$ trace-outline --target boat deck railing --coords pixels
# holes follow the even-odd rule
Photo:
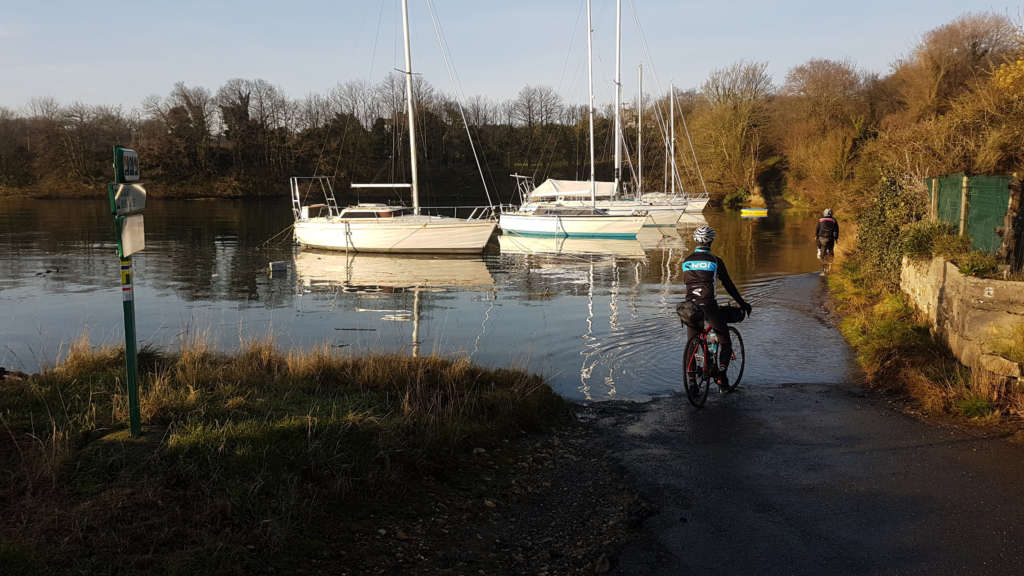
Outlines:
[[[420,208],[421,214],[436,216],[445,216],[457,218],[464,218],[470,220],[481,220],[496,219],[499,214],[506,209],[506,205],[496,205],[492,206],[484,205],[455,205],[453,206],[423,206]]]

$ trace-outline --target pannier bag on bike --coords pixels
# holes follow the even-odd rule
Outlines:
[[[692,301],[685,300],[677,305],[676,310],[677,314],[684,325],[694,328],[699,330],[703,328],[704,314],[702,308]]]

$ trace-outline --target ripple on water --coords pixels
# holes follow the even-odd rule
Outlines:
[[[467,355],[484,364],[521,367],[544,373],[558,392],[574,400],[619,398],[640,400],[679,389],[684,332],[673,310],[683,293],[680,263],[687,253],[692,221],[679,231],[656,230],[633,243],[618,241],[603,254],[600,242],[587,242],[585,254],[532,254],[527,244],[503,253],[497,245],[481,258],[336,256],[327,259],[309,258],[286,243],[263,244],[290,224],[290,206],[285,199],[261,202],[208,201],[197,211],[195,202],[162,200],[147,208],[147,249],[135,259],[137,322],[141,342],[174,348],[186,332],[204,333],[219,348],[232,351],[243,338],[273,333],[280,345],[302,347],[326,343],[357,354],[373,351]],[[117,264],[104,202],[25,202],[0,200],[0,342],[0,366],[30,370],[53,361],[85,329],[96,344],[117,344],[122,336]],[[846,377],[849,355],[827,323],[820,321],[821,280],[809,235],[815,221],[814,214],[778,213],[758,221],[741,220],[738,215],[708,211],[704,217],[719,231],[716,248],[756,313],[740,326],[751,355],[745,382],[752,386],[798,381],[838,381]],[[266,272],[269,261],[288,261],[288,274],[272,278]],[[302,262],[324,264],[316,275],[301,266]],[[544,250],[567,250],[572,244],[550,243]]]

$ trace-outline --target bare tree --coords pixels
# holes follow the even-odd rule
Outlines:
[[[60,104],[52,97],[35,97],[30,100],[28,106],[29,115],[32,117],[52,120],[57,119],[60,113]]]
[[[819,121],[822,130],[849,124],[850,120],[863,112],[861,105],[865,78],[851,62],[820,59],[812,59],[806,63],[792,68],[787,74],[782,94],[796,98],[803,109],[804,114]]]
[[[703,85],[701,91],[707,100],[713,105],[751,106],[761,102],[773,93],[773,87],[771,78],[767,73],[767,63],[740,61],[728,67],[712,71],[708,78]]]
[[[709,181],[717,184],[727,192],[753,192],[756,188],[760,167],[763,131],[769,119],[767,103],[774,89],[765,63],[740,61],[728,67],[713,71],[700,90],[709,105],[695,113],[696,141],[703,148],[700,152],[706,160],[705,164],[712,169],[706,175]]]
[[[935,116],[948,110],[954,96],[968,86],[973,85],[980,77],[989,75],[992,70],[1020,49],[1021,35],[1019,28],[1005,15],[987,12],[966,14],[947,24],[927,32],[908,57],[898,62],[894,74],[899,81],[905,104],[913,117]]]

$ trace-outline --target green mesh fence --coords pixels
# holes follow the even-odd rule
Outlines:
[[[1009,186],[1011,178],[1007,176],[973,176],[968,178],[968,208],[965,234],[972,239],[972,247],[977,250],[996,251],[1002,246],[1002,239],[996,232],[996,228],[1002,226],[1008,207],[1010,193]],[[938,219],[959,229],[963,174],[953,174],[938,178],[936,187]],[[929,191],[933,190],[931,181],[925,181]]]
[[[975,176],[969,178],[968,193],[969,208],[968,208],[966,233],[972,240],[973,248],[978,250],[995,251],[1001,247],[1002,239],[996,232],[996,228],[1004,225],[1004,218],[1008,209],[1010,178],[1005,176]]]
[[[942,177],[938,179],[938,220],[948,223],[959,228],[961,196],[963,174],[954,174]]]

